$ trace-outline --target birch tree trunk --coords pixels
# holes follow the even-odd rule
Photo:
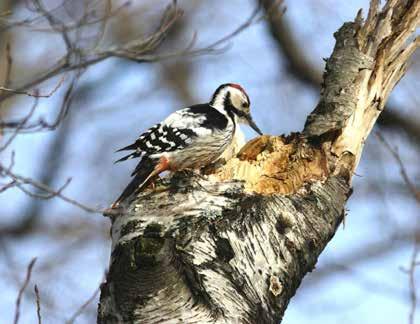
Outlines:
[[[306,273],[314,269],[318,257],[333,236],[345,216],[345,203],[351,193],[351,179],[360,159],[364,143],[385,104],[392,89],[405,73],[408,60],[420,42],[419,38],[412,40],[412,36],[420,20],[420,1],[389,0],[381,9],[378,1],[371,1],[369,12],[365,22],[360,11],[354,21],[346,23],[335,33],[336,43],[333,53],[327,61],[320,102],[308,117],[303,131],[289,136],[262,136],[246,144],[238,155],[204,176],[176,174],[160,181],[155,189],[144,192],[129,202],[122,214],[112,217],[112,249],[109,272],[102,286],[97,323],[278,323]]]

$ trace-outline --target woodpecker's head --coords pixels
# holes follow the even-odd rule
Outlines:
[[[248,96],[245,91],[240,85],[233,83],[228,83],[222,85],[217,88],[210,102],[211,106],[219,110],[224,110],[229,116],[236,118],[240,122],[247,124],[255,130],[258,134],[263,135],[261,131],[257,126],[253,120],[251,115],[250,108],[250,101]]]

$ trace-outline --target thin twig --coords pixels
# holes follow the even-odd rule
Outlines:
[[[6,45],[6,71],[5,75],[4,84],[5,87],[9,87],[9,86],[11,82],[11,76],[13,61],[13,59],[11,55],[11,48],[10,41],[8,41]],[[0,102],[0,110],[2,107],[2,102]],[[1,128],[2,133],[3,133],[3,129]]]
[[[65,28],[65,24],[53,14],[45,8],[42,2],[42,0],[33,0],[33,2],[37,11],[39,12],[45,17],[49,24],[52,30],[54,30],[60,33],[66,46],[67,50],[67,55],[69,56],[72,51],[74,46],[70,39],[67,29]]]
[[[5,19],[1,16],[11,15],[12,13],[11,11],[7,11],[5,15],[0,14],[0,19],[4,20],[3,21],[3,26],[0,27],[0,32],[3,32],[12,28],[21,27],[31,27],[32,25],[41,21],[45,18],[43,14],[40,14],[38,10],[29,7],[28,2],[24,1],[25,6],[28,11],[34,12],[38,14],[36,16],[31,18],[27,18],[15,21],[10,21],[9,19]],[[64,4],[70,1],[71,0],[65,0],[57,6],[49,10],[50,13],[53,14],[64,6]]]
[[[70,318],[70,319],[66,321],[66,324],[73,324],[74,322],[77,318],[79,316],[84,312],[86,308],[96,297],[99,294],[100,290],[100,285],[94,292],[88,299],[88,300],[83,303]]]
[[[0,152],[1,152],[7,148],[13,141],[20,131],[25,125],[29,120],[35,111],[36,108],[38,104],[38,98],[35,98],[35,101],[29,112],[20,122],[16,127],[13,134],[10,137],[2,147],[0,147]]]
[[[15,311],[14,324],[17,324],[19,320],[20,314],[20,310],[21,300],[24,292],[30,280],[33,267],[36,261],[36,258],[33,258],[28,265],[25,279],[19,291],[18,296],[16,302],[16,307]]]
[[[37,285],[35,283],[34,288],[34,290],[36,298],[36,304],[37,314],[38,324],[42,324],[41,315],[40,298],[39,290]]]
[[[258,18],[259,6],[253,11],[248,19],[234,30],[221,38],[203,48],[192,50],[190,45],[184,50],[164,55],[156,54],[150,54],[156,49],[163,39],[168,30],[173,26],[176,21],[183,13],[175,7],[171,9],[173,11],[168,13],[168,9],[165,13],[160,26],[155,33],[145,39],[132,41],[125,44],[101,51],[89,54],[83,54],[83,57],[77,62],[69,63],[67,54],[61,58],[48,70],[42,74],[18,88],[13,92],[7,92],[0,95],[0,102],[18,93],[22,93],[35,86],[45,81],[62,73],[77,70],[82,68],[86,68],[109,58],[118,57],[135,61],[139,63],[152,62],[175,58],[181,56],[193,56],[218,53],[224,49],[216,48],[226,42],[238,35],[247,28],[265,17],[264,15]]]
[[[0,172],[6,175],[16,181],[17,187],[26,193],[28,193],[27,190],[22,190],[22,184],[28,184],[35,188],[44,192],[48,194],[50,199],[50,195],[57,197],[73,205],[78,207],[83,210],[92,213],[103,213],[103,209],[98,209],[87,206],[81,203],[62,194],[60,190],[55,190],[44,184],[37,181],[33,179],[16,174],[6,168],[0,164]]]
[[[65,182],[61,187],[54,192],[52,193],[48,193],[44,194],[32,192],[26,189],[25,190],[24,184],[20,183],[16,183],[15,186],[17,187],[23,192],[29,196],[33,198],[39,198],[44,200],[48,200],[53,198],[57,196],[59,194],[70,184],[71,180],[71,178],[70,178],[65,181]]]
[[[84,69],[79,69],[81,70],[78,70],[75,76],[71,82],[63,97],[62,103],[57,117],[55,121],[51,123],[48,123],[42,120],[41,119],[39,123],[41,126],[41,128],[45,128],[51,130],[53,130],[57,128],[57,127],[65,117],[67,114],[72,102],[73,97],[73,93],[76,88],[78,82],[80,78],[85,71]]]
[[[92,208],[66,196],[62,192],[66,185],[68,184],[69,180],[61,187],[57,190],[53,189],[46,185],[40,182],[30,178],[19,175],[11,171],[11,168],[6,168],[0,164],[0,174],[5,175],[11,178],[14,182],[14,186],[18,188],[25,193],[36,198],[49,199],[57,197],[68,203],[77,207],[87,212],[94,213],[104,214],[105,212],[108,214],[118,214],[118,212],[113,210],[96,208]],[[29,191],[22,186],[24,185],[30,185],[36,189],[46,193],[45,195],[37,194]]]
[[[2,91],[9,92],[16,94],[26,95],[31,97],[42,98],[48,98],[52,96],[60,87],[63,83],[65,79],[64,75],[57,84],[49,93],[45,94],[40,94],[37,90],[33,92],[26,91],[17,89],[12,89],[2,86],[0,86],[0,90]]]
[[[199,50],[193,51],[192,50],[191,55],[197,55],[202,53],[213,49],[224,43],[225,43],[233,38],[238,35],[246,29],[252,25],[262,20],[266,16],[262,15],[259,17],[257,17],[259,12],[260,12],[261,8],[260,6],[257,6],[253,11],[246,21],[240,25],[234,30],[218,40]]]
[[[11,53],[11,46],[9,40],[6,45],[6,73],[5,82],[4,80],[5,87],[8,87],[10,85],[11,81],[11,75],[13,63],[13,59]]]
[[[410,301],[409,324],[414,324],[415,318],[415,314],[417,303],[416,287],[415,278],[415,269],[417,265],[417,257],[419,252],[418,243],[418,239],[419,238],[415,237],[414,242],[414,248],[411,259],[409,268],[408,270],[402,269],[404,272],[408,273],[409,277],[409,289]],[[402,175],[404,181],[412,194],[418,203],[420,203],[420,192],[411,181],[407,173],[406,169],[402,160],[399,154],[396,149],[391,146],[380,132],[376,132],[375,134],[379,140],[386,148],[391,154],[397,162],[399,166],[401,175]]]
[[[106,14],[101,17],[96,18],[89,20],[85,20],[82,25],[80,21],[71,24],[67,24],[64,28],[68,31],[72,31],[78,29],[82,26],[86,27],[87,26],[95,25],[100,23],[102,24],[104,20],[108,20],[113,17],[117,16],[123,9],[128,8],[131,2],[127,1],[116,8],[111,10],[106,10]],[[54,33],[61,32],[61,27],[57,26],[55,30],[51,30],[50,28],[34,27],[31,28],[31,31],[47,33]],[[91,11],[85,13],[84,16],[90,16],[94,13],[96,9],[92,9]],[[29,25],[24,27],[30,27]],[[112,0],[107,0],[110,2]]]
[[[16,185],[16,181],[14,180],[10,181],[10,182],[3,185],[2,186],[0,189],[0,193],[1,193],[15,186]]]
[[[404,181],[412,194],[418,203],[420,203],[420,192],[416,187],[411,181],[406,171],[406,169],[402,160],[399,154],[396,149],[392,148],[390,144],[386,141],[384,137],[380,132],[376,132],[375,134],[377,137],[384,145],[394,158],[398,164],[400,169],[400,172],[402,176]]]
[[[415,315],[417,303],[416,285],[415,278],[415,269],[417,265],[417,258],[419,251],[418,243],[416,239],[414,246],[414,248],[411,259],[409,271],[409,278],[410,296],[411,304],[409,316],[409,324],[414,324],[415,322]]]
[[[18,88],[13,91],[8,91],[0,95],[0,102],[19,93],[24,92],[28,89],[33,87],[39,84],[60,74],[66,72],[65,68],[66,70],[67,65],[62,58],[62,59],[58,60],[55,65],[37,77]]]

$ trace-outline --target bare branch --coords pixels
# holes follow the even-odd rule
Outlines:
[[[2,185],[2,187],[0,189],[0,193],[1,193],[15,186],[16,185],[16,181],[14,180],[10,181],[9,183]]]
[[[14,133],[21,133],[38,132],[42,130],[55,130],[61,122],[66,116],[71,104],[72,100],[72,96],[78,82],[84,70],[79,70],[74,77],[70,83],[65,93],[57,116],[53,122],[49,122],[41,118],[35,123],[28,123],[28,118],[16,121],[8,121],[0,122],[0,128],[1,126],[5,132],[9,131],[6,129],[13,129]],[[35,98],[39,98],[39,96],[34,96]]]
[[[8,87],[10,85],[11,79],[11,75],[13,63],[13,60],[11,54],[11,47],[10,42],[7,42],[6,47],[6,73],[5,82],[4,80],[5,87]]]
[[[62,73],[66,71],[63,70],[68,66],[64,63],[63,59],[60,59],[55,65],[39,76],[28,82],[22,86],[17,88],[12,92],[7,92],[0,95],[0,102],[19,93],[21,93],[41,83]]]
[[[32,270],[34,265],[36,261],[36,258],[33,258],[28,265],[25,279],[19,291],[18,296],[16,302],[16,307],[15,311],[14,324],[17,324],[19,320],[20,314],[20,310],[21,300],[24,292],[26,288],[30,281]]]
[[[350,254],[341,256],[341,258],[332,262],[325,263],[314,272],[307,284],[306,287],[310,288],[319,283],[330,278],[331,274],[343,271],[344,267],[351,265],[354,266],[370,260],[382,258],[386,255],[404,247],[408,244],[412,242],[413,237],[420,239],[420,228],[408,229],[403,230],[398,228],[391,235],[365,245],[361,248],[352,250]]]
[[[251,26],[261,21],[266,18],[266,15],[257,15],[261,12],[261,7],[257,6],[253,11],[247,20],[244,22],[234,30],[218,40],[203,48],[195,51],[191,51],[190,55],[199,55],[204,53],[207,51],[211,51],[235,37]],[[276,6],[279,6],[284,2],[281,0],[276,0]]]
[[[255,9],[247,20],[237,28],[213,43],[198,49],[191,49],[192,43],[185,49],[181,51],[169,54],[152,54],[155,49],[160,45],[169,29],[183,13],[176,5],[172,5],[164,12],[160,26],[152,35],[144,39],[136,40],[118,46],[114,46],[102,51],[97,51],[87,54],[79,53],[81,56],[77,62],[68,62],[66,55],[57,61],[51,68],[35,78],[27,82],[22,86],[15,89],[15,93],[9,92],[0,95],[0,102],[12,96],[17,93],[24,92],[33,87],[53,77],[62,73],[89,67],[90,66],[112,57],[117,57],[130,60],[141,63],[159,61],[174,58],[181,56],[192,56],[218,53],[222,50],[216,48],[239,34],[248,27],[260,21],[265,17],[263,16],[258,17],[259,8]]]
[[[32,97],[41,98],[48,98],[52,96],[61,86],[63,83],[65,79],[64,75],[57,84],[49,93],[45,94],[40,94],[38,90],[36,90],[32,92],[19,90],[11,89],[6,87],[0,86],[0,90],[2,91],[9,92],[16,94],[20,94],[25,95]]]
[[[409,270],[409,278],[410,296],[411,304],[409,316],[409,324],[414,324],[415,322],[415,315],[417,304],[417,297],[416,290],[417,288],[415,280],[415,270],[418,265],[417,261],[417,257],[419,253],[419,247],[418,242],[419,241],[415,240],[414,247],[411,259]]]
[[[29,126],[32,128],[37,128],[38,125],[38,130],[42,129],[55,130],[67,114],[70,108],[72,101],[74,91],[80,78],[85,70],[79,70],[74,77],[66,91],[63,97],[62,103],[57,116],[55,120],[51,123],[46,122],[42,118],[37,124]]]
[[[38,287],[35,283],[34,288],[34,290],[36,298],[36,305],[38,324],[40,324],[42,323],[41,316],[40,296]]]
[[[11,178],[15,181],[15,186],[24,192],[32,196],[35,196],[39,198],[49,199],[53,197],[58,197],[64,201],[73,205],[87,212],[103,214],[104,210],[90,207],[83,204],[62,194],[61,191],[65,186],[61,187],[59,190],[55,190],[49,187],[44,184],[27,177],[22,176],[14,173],[12,171],[0,164],[0,173],[7,176]],[[27,184],[47,194],[44,196],[30,192],[22,186]]]
[[[35,97],[35,101],[29,112],[16,126],[14,132],[2,147],[0,147],[0,152],[4,151],[13,141],[19,133],[21,129],[23,129],[26,124],[32,116],[38,104],[38,99],[39,98]]]
[[[44,200],[48,200],[53,198],[57,196],[59,194],[70,184],[71,180],[71,178],[70,178],[65,181],[65,182],[60,188],[53,192],[48,192],[44,194],[40,193],[36,193],[28,190],[20,183],[15,183],[18,188],[29,196],[33,198],[39,198]]]
[[[36,10],[42,11],[42,15],[46,15],[49,20],[50,24],[53,29],[58,26],[62,29],[56,31],[62,33],[68,48],[67,53],[61,58],[49,69],[28,82],[12,91],[8,91],[0,95],[0,102],[16,94],[26,93],[28,89],[33,87],[55,76],[65,72],[82,69],[111,57],[121,57],[125,51],[130,52],[135,56],[137,61],[147,61],[147,59],[143,60],[140,58],[145,54],[154,50],[161,42],[164,38],[166,31],[171,28],[175,21],[182,13],[176,6],[169,6],[163,15],[162,23],[156,32],[145,39],[137,40],[119,46],[115,46],[103,51],[87,53],[78,52],[74,59],[69,60],[69,56],[73,53],[73,45],[69,43],[68,36],[64,25],[55,18],[54,19],[51,11],[49,12],[42,6],[40,0],[35,0]]]
[[[11,76],[13,61],[13,59],[11,55],[11,46],[9,40],[6,44],[6,70],[4,82],[5,87],[7,87],[10,85],[11,81]],[[0,110],[2,107],[2,102],[0,102]],[[0,125],[0,130],[3,131],[3,129]]]
[[[45,16],[41,13],[39,13],[35,10],[31,10],[38,14],[35,17],[23,19],[18,21],[9,21],[1,16],[0,17],[0,24],[2,23],[2,26],[0,25],[0,32],[3,32],[9,29],[21,27],[31,29],[29,30],[37,32],[54,33],[61,33],[63,28],[68,32],[79,29],[82,25],[85,26],[95,25],[119,14],[122,10],[130,5],[130,1],[127,1],[115,9],[107,11],[105,15],[95,18],[97,10],[95,7],[84,13],[84,16],[94,16],[89,20],[84,20],[83,23],[80,20],[73,23],[62,25],[55,25],[54,29],[42,27],[36,27],[36,25],[44,20]],[[70,0],[66,0],[56,7],[49,9],[48,12],[50,15],[54,15],[57,11],[63,7]],[[12,12],[7,12],[4,16],[10,15]],[[110,0],[106,0],[110,2]]]
[[[420,192],[412,182],[410,178],[407,173],[406,169],[402,160],[396,148],[392,148],[390,144],[386,141],[384,137],[380,132],[376,132],[377,137],[391,154],[399,165],[401,175],[409,190],[418,203],[420,203]]]
[[[45,8],[42,2],[42,0],[33,0],[36,9],[40,14],[46,18],[48,22],[51,27],[51,29],[60,33],[66,46],[67,50],[67,55],[68,57],[73,50],[73,46],[74,47],[71,41],[64,23]]]
[[[297,40],[293,33],[292,29],[282,17],[281,12],[272,4],[276,1],[270,0],[259,0],[267,12],[269,27],[274,40],[276,41],[282,53],[288,62],[289,72],[298,79],[318,91],[320,89],[322,81],[322,71],[311,63],[306,55],[302,45]],[[378,120],[378,124],[389,129],[396,129],[409,135],[409,139],[414,141],[420,144],[420,126],[412,119],[406,118],[399,113],[400,108],[391,106],[388,103]],[[366,21],[370,21],[373,19],[370,15]],[[373,11],[369,11],[371,15]]]
[[[98,295],[100,291],[100,286],[98,286],[98,287],[90,297],[86,300],[66,322],[66,324],[73,324],[78,317],[84,312],[89,304],[93,302]]]
[[[409,320],[409,324],[415,324],[415,315],[417,304],[417,300],[415,276],[415,272],[417,265],[417,257],[419,253],[419,248],[418,243],[420,238],[416,235],[414,238],[414,247],[409,267],[405,272],[409,275],[409,293],[411,305],[410,304]],[[409,177],[403,162],[396,148],[392,147],[380,132],[376,132],[376,136],[391,154],[399,166],[401,175],[409,190],[417,202],[420,203],[420,192],[413,183]]]
[[[24,0],[23,3],[27,10],[36,14],[34,17],[14,21],[8,18],[13,12],[10,10],[5,13],[5,15],[0,15],[0,32],[3,32],[13,28],[22,27],[30,27],[34,24],[41,22],[45,19],[44,15],[39,13],[39,12],[36,8],[32,8],[30,5],[34,0]],[[50,14],[54,14],[54,13],[62,8],[66,3],[71,0],[62,0],[60,4],[55,7],[51,8],[49,11]]]

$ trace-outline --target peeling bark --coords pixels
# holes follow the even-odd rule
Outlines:
[[[353,23],[345,23],[335,35],[337,42],[334,50],[327,62],[323,88],[319,104],[309,116],[302,133],[289,136],[263,136],[248,143],[237,156],[202,176],[194,174],[177,173],[160,181],[155,189],[146,191],[129,201],[120,215],[112,216],[112,250],[109,273],[102,287],[98,315],[98,323],[278,323],[306,273],[314,269],[317,259],[343,219],[345,203],[351,192],[351,178],[360,158],[364,144],[392,89],[403,75],[409,58],[419,44],[419,39],[407,42],[419,22],[420,2],[392,0],[386,3],[380,12],[378,1],[372,1],[367,20],[363,22],[360,12]]]

